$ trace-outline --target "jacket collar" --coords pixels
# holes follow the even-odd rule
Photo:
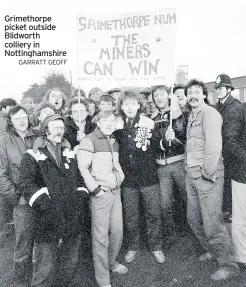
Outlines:
[[[11,127],[12,128],[7,128],[7,132],[11,135],[16,135],[14,136],[20,137],[20,136],[17,132],[15,128]],[[29,128],[27,134],[26,133],[25,138],[31,137],[36,135],[33,131],[33,129],[31,128]]]
[[[153,119],[157,117],[159,115],[162,117],[165,113],[169,113],[170,112],[170,108],[168,108],[163,114],[160,109],[157,108],[153,113],[151,116],[151,119]]]
[[[102,139],[103,138],[107,138],[100,130],[97,126],[94,131],[94,132],[97,137],[97,138]],[[114,135],[113,134],[109,137],[114,138]]]
[[[222,111],[228,106],[232,104],[234,100],[233,96],[230,94],[226,101],[220,106],[217,102],[217,106],[218,105],[220,111]]]
[[[47,138],[46,136],[40,136],[42,137],[38,137],[34,142],[33,149],[36,150],[40,148],[42,149],[46,147],[51,144]],[[64,138],[63,138],[61,143],[61,147],[63,148],[67,148],[70,149],[71,147],[70,143]]]

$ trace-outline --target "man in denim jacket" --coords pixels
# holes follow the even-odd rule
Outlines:
[[[222,153],[222,138],[221,133],[222,119],[219,113],[213,108],[207,104],[207,88],[203,82],[195,80],[191,80],[187,85],[185,91],[189,105],[191,106],[191,113],[189,117],[187,129],[186,164],[187,173],[186,178],[187,202],[187,213],[188,221],[192,229],[206,253],[199,258],[200,261],[205,261],[215,255],[220,267],[216,272],[211,275],[211,279],[216,281],[221,280],[226,280],[239,274],[238,266],[233,257],[233,252],[231,240],[223,221],[222,216],[222,211],[224,172]]]

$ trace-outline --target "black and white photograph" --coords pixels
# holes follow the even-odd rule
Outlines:
[[[1,47],[0,140],[0,287],[246,287],[246,36],[246,4],[245,0],[225,1],[166,0],[136,1],[91,0],[51,1],[12,0],[0,3]]]

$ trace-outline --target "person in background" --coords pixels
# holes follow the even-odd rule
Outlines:
[[[94,116],[99,112],[97,111],[99,111],[97,106],[96,105],[95,101],[91,99],[87,98],[85,101],[87,102],[88,106],[88,114],[93,117]]]
[[[188,105],[187,103],[187,99],[184,92],[185,88],[185,85],[177,84],[175,86],[174,84],[173,91],[173,95],[174,93],[177,97],[179,101],[179,105],[181,109],[186,105]]]
[[[62,115],[64,114],[64,109],[66,102],[66,98],[64,93],[58,87],[54,87],[54,88],[48,90],[45,94],[44,99],[43,97],[43,102],[48,102],[55,106],[56,110],[56,113]]]
[[[64,122],[64,118],[57,113],[46,118],[43,124],[45,135],[36,139],[32,149],[28,149],[24,155],[21,163],[20,174],[20,190],[28,205],[35,213],[36,232],[33,253],[33,269],[31,286],[69,286],[74,277],[78,261],[79,250],[81,243],[81,233],[84,227],[84,221],[87,216],[84,206],[88,204],[88,192],[84,185],[84,181],[80,175],[74,153],[70,148],[70,144],[63,138],[65,127]]]
[[[72,94],[71,96],[71,100],[73,98],[78,98],[79,97],[83,100],[87,99],[86,98],[86,96],[84,90],[80,89],[75,89]]]
[[[115,130],[115,116],[112,111],[100,111],[95,118],[97,125],[95,130],[81,141],[78,154],[78,160],[79,168],[91,195],[92,231],[92,248],[96,279],[99,285],[105,287],[110,287],[110,269],[113,273],[124,274],[129,270],[125,266],[116,261],[117,256],[120,250],[123,236],[122,208],[120,190],[121,183],[124,179],[124,175],[120,165],[118,153],[119,147],[117,142],[112,134]]]
[[[35,116],[38,122],[38,125],[34,127],[33,128],[33,132],[38,135],[41,135],[42,133],[42,124],[46,118],[47,117],[56,113],[56,111],[55,106],[48,102],[43,102],[37,106],[34,113],[35,113]]]
[[[150,119],[142,114],[143,104],[143,99],[139,92],[132,90],[124,90],[121,95],[118,102],[118,109],[121,116],[121,127],[119,124],[114,134],[119,144],[119,157],[121,166],[125,175],[125,179],[122,185],[122,192],[123,208],[125,232],[124,233],[128,250],[125,256],[125,260],[128,264],[134,260],[139,249],[139,214],[140,206],[139,201],[141,197],[143,204],[143,209],[146,220],[149,247],[155,259],[159,263],[165,263],[165,257],[162,251],[161,220],[160,190],[157,166],[155,159],[156,141],[154,126],[154,122]]]
[[[148,103],[149,95],[151,95],[152,91],[152,89],[148,87],[144,88],[140,88],[140,95],[142,96],[143,102],[143,112],[148,116],[150,116],[148,108]]]
[[[97,87],[92,88],[89,92],[88,97],[93,100],[95,101],[96,105],[100,104],[99,103],[99,100],[102,95],[103,95],[103,91],[99,88]]]
[[[113,111],[114,109],[114,99],[108,94],[104,94],[100,97],[98,106],[100,111]]]
[[[7,116],[9,109],[17,104],[15,100],[11,98],[4,98],[6,99],[2,99],[0,103],[0,135],[6,132],[7,118]]]
[[[224,167],[224,188],[223,207],[224,217],[226,221],[231,221],[232,207],[232,200],[231,179],[235,166],[235,158],[230,149],[230,142],[231,138],[229,132],[228,132],[235,123],[238,119],[234,113],[234,109],[240,106],[241,102],[236,99],[234,99],[230,92],[234,90],[231,84],[231,80],[229,76],[225,74],[217,75],[215,87],[216,94],[218,101],[215,105],[216,110],[221,114],[223,120],[222,129],[222,140],[223,138],[222,147],[222,152]]]
[[[68,117],[66,118],[65,125],[66,129],[64,134],[64,138],[68,140],[71,145],[71,149],[78,148],[78,146],[83,137],[88,134],[92,132],[95,128],[96,124],[92,122],[92,118],[88,113],[88,105],[86,101],[73,98],[68,103]]]
[[[21,105],[25,107],[28,112],[29,115],[33,113],[35,108],[35,105],[33,101],[33,98],[29,97],[27,97],[23,99],[22,98]]]
[[[34,218],[34,214],[30,207],[23,197],[20,192],[19,177],[22,157],[26,150],[32,148],[36,136],[29,126],[28,113],[24,106],[16,105],[9,110],[7,117],[7,131],[4,135],[0,137],[0,178],[1,194],[0,198],[3,206],[5,212],[13,216],[15,227],[15,234],[16,240],[14,250],[13,267],[13,271],[12,273],[15,286],[29,286],[32,269],[32,257],[34,237],[35,227]],[[1,221],[6,217],[1,217]]]
[[[150,116],[155,112],[156,108],[156,105],[153,99],[152,94],[153,93],[149,94],[146,107],[146,114],[148,117],[152,117]]]
[[[121,93],[121,89],[119,88],[112,88],[114,89],[110,89],[108,92],[108,94],[112,97],[114,101],[114,105],[116,106],[118,101],[118,99]]]
[[[186,168],[187,172],[186,179],[187,201],[187,212],[188,222],[205,251],[199,258],[200,261],[205,261],[215,256],[220,266],[218,270],[211,275],[211,279],[215,281],[226,280],[239,275],[239,268],[235,260],[232,246],[232,242],[223,220],[222,212],[224,173],[222,154],[222,118],[219,112],[211,106],[207,105],[205,101],[208,95],[207,88],[203,82],[193,79],[186,86],[185,93],[188,102],[191,107],[191,113],[189,117],[187,129],[186,162]]]

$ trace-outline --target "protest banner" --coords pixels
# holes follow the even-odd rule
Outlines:
[[[125,14],[110,16],[97,16],[99,17],[77,14],[77,53],[78,79],[84,89],[89,89],[94,86],[98,86],[105,89],[120,86],[149,86],[159,84],[166,84],[170,86],[173,83],[176,29],[176,14],[175,9],[164,9],[160,10]]]

